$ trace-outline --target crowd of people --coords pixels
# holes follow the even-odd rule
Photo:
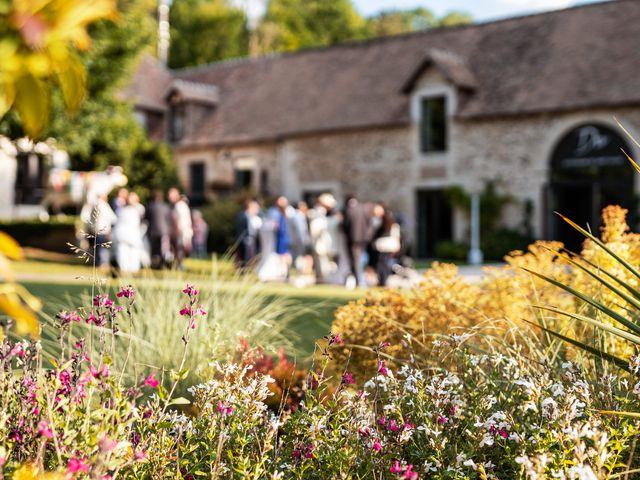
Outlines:
[[[236,222],[237,241],[236,254],[238,264],[242,269],[252,268],[261,281],[287,281],[293,267],[299,279],[315,283],[341,284],[351,288],[358,286],[386,285],[394,264],[403,256],[403,240],[400,226],[390,209],[381,203],[365,203],[349,195],[341,209],[332,193],[320,194],[312,208],[304,202],[291,205],[285,196],[278,197],[270,208],[265,208],[255,199],[246,200]],[[182,268],[186,256],[205,257],[209,229],[200,211],[190,209],[188,198],[175,187],[166,192],[156,191],[145,207],[136,192],[120,187],[110,202],[107,193],[96,194],[83,206],[80,216],[91,241],[97,266],[107,269],[113,267],[126,274],[136,273],[143,268]]]
[[[311,209],[305,202],[299,202],[293,207],[284,196],[278,197],[272,207],[264,210],[257,200],[250,199],[245,202],[243,211],[239,214],[236,227],[238,238],[237,258],[241,267],[255,267],[258,277],[264,281],[276,281],[288,279],[291,268],[295,267],[301,278],[314,277],[316,283],[342,284],[348,287],[375,285],[384,286],[392,272],[392,266],[403,256],[403,240],[400,227],[391,210],[381,203],[363,203],[353,196],[348,196],[343,207],[339,208],[333,195],[326,193],[319,196]]]
[[[160,191],[155,192],[152,199],[145,207],[136,193],[121,187],[109,203],[107,193],[103,192],[88,200],[82,209],[80,217],[92,242],[96,265],[105,269],[115,265],[121,273],[135,273],[144,267],[160,268],[169,267],[181,269],[184,258],[189,255],[205,256],[208,233],[208,227],[200,211],[190,209],[188,198],[176,188],[169,189],[166,195]]]

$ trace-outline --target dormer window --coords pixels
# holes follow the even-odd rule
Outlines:
[[[170,115],[170,137],[171,141],[176,142],[180,141],[184,137],[185,129],[185,105],[181,103],[179,104],[175,104],[171,106]]]
[[[446,99],[443,95],[436,97],[425,97],[421,99],[420,110],[420,135],[421,149],[422,153],[442,152],[446,151],[447,147],[447,121],[446,114],[447,110]]]

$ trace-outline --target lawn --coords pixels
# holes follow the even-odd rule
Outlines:
[[[299,311],[291,325],[296,349],[301,358],[308,358],[313,352],[315,341],[329,331],[335,310],[349,301],[359,297],[361,292],[344,290],[344,288],[331,286],[314,286],[299,288],[286,284],[264,284],[260,290],[269,298],[274,299],[282,296],[291,303],[292,307]],[[49,259],[37,258],[14,263],[14,269],[23,285],[44,301],[44,314],[53,315],[61,309],[77,308],[80,297],[91,289],[93,270],[90,266],[69,261],[64,258]],[[140,289],[153,288],[160,285],[180,288],[187,281],[197,284],[203,291],[211,287],[211,282],[223,282],[217,287],[227,289],[237,288],[233,280],[227,274],[232,267],[226,262],[222,261],[212,266],[212,262],[201,260],[190,260],[185,266],[185,272],[145,272],[140,278],[110,280],[109,285],[114,288],[124,283],[130,283]],[[212,270],[216,270],[216,275],[212,277]]]

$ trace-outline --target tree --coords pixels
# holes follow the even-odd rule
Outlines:
[[[290,51],[308,47],[325,46],[354,39],[362,38],[366,36],[364,19],[358,14],[350,0],[269,0],[265,14],[256,32],[257,39],[253,53],[269,53],[279,51]]]
[[[410,10],[387,10],[367,19],[367,33],[369,37],[376,37],[394,35],[433,28],[473,23],[470,15],[459,12],[451,12],[440,18],[439,18],[430,10],[423,8],[418,8]]]
[[[174,0],[170,11],[171,25],[171,41],[169,53],[169,67],[174,68],[180,68],[204,64],[229,58],[245,56],[248,54],[249,40],[249,33],[246,15],[242,9],[235,6],[228,0]]]
[[[60,0],[22,1],[0,0],[0,97],[0,119],[13,107],[18,114],[25,131],[32,137],[37,137],[44,131],[50,118],[52,86],[58,86],[67,109],[76,110],[85,96],[86,71],[78,55],[78,49],[87,50],[91,43],[87,29],[88,25],[102,18],[113,17],[116,13],[114,0]]]

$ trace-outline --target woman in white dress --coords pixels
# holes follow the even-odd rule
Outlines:
[[[122,273],[135,273],[139,271],[142,263],[143,243],[143,234],[141,220],[141,210],[137,201],[137,197],[130,194],[127,200],[127,204],[119,210],[113,231],[113,235],[116,252],[116,258],[119,268]]]

